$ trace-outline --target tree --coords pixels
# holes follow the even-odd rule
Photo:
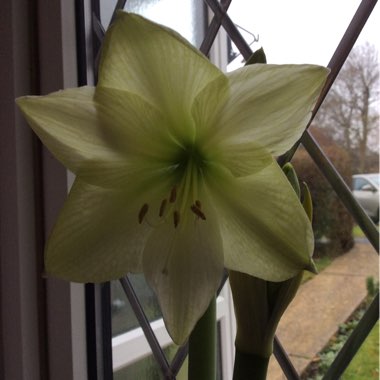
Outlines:
[[[333,139],[343,146],[350,155],[354,172],[364,172],[369,170],[368,158],[374,154],[373,149],[375,149],[378,158],[378,146],[377,141],[379,113],[379,72],[378,53],[373,45],[368,43],[355,47],[352,51],[338,76],[317,117],[316,124],[328,130]]]

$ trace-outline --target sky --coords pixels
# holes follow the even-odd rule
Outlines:
[[[311,63],[323,65],[327,65],[361,1],[359,0],[232,0],[228,13],[235,23],[259,37],[259,42],[252,45],[253,51],[262,46],[266,53],[268,63]],[[193,12],[195,6],[202,6],[202,0],[129,0],[126,5],[133,9],[137,9],[147,17],[171,27],[189,39],[194,32],[194,25],[189,24],[187,17]],[[380,5],[377,5],[371,15],[357,43],[368,41],[379,47]],[[106,25],[116,1],[101,0],[102,13]]]
[[[258,47],[263,46],[267,56],[268,63],[311,63],[327,65],[347,27],[360,3],[360,0],[267,0],[263,1],[233,0],[228,13],[234,22],[240,26],[259,36],[259,43],[252,45],[253,51]],[[368,41],[375,45],[379,45],[380,6],[377,5],[371,15],[357,43]]]

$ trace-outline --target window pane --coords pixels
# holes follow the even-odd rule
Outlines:
[[[138,13],[154,21],[170,27],[178,32],[196,46],[201,44],[204,33],[203,1],[185,0],[180,1],[176,0],[128,0],[125,10]]]
[[[111,294],[112,326],[112,335],[115,336],[133,329],[139,327],[139,324],[129,303],[121,284],[117,281],[113,281],[111,284]],[[147,285],[143,275],[129,275],[129,278],[138,297],[144,309],[145,314],[150,322],[162,317],[158,302],[153,292]]]
[[[114,372],[114,380],[137,379],[162,380],[163,377],[159,367],[152,354],[126,367]],[[218,323],[218,332],[217,337],[218,341],[217,346],[217,380],[223,380],[222,372],[221,345],[220,323]],[[171,345],[164,350],[166,356],[167,356],[169,363],[172,361],[177,351],[178,347],[174,345]],[[180,371],[176,377],[177,380],[187,380],[187,359],[186,359]]]
[[[154,21],[170,27],[178,32],[196,46],[200,46],[204,33],[204,6],[203,1],[185,0],[128,0],[124,9],[127,11],[140,14]],[[100,0],[101,16],[101,20],[104,27],[107,28],[117,1],[104,0]]]
[[[113,380],[138,379],[160,380],[164,378],[163,377],[159,367],[153,355],[150,355],[120,370],[114,372]],[[187,380],[187,359],[176,378],[179,380]],[[176,346],[172,345],[172,346],[167,347],[164,351],[167,356],[169,360],[173,358],[177,350]]]

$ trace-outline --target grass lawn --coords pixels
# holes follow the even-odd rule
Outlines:
[[[369,335],[343,375],[341,380],[355,380],[364,379],[368,380],[375,379],[379,379],[379,323],[378,321]]]
[[[354,238],[364,238],[366,237],[364,233],[358,225],[354,225],[353,230],[353,234]],[[379,228],[379,224],[376,224],[377,228]]]
[[[353,229],[353,234],[354,238],[364,238],[365,236],[363,232],[359,226],[357,225],[355,225]]]

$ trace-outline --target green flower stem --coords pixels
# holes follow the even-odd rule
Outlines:
[[[189,355],[188,380],[216,380],[216,297],[214,296],[208,308],[205,313],[197,323],[189,338]]]
[[[253,354],[249,354],[241,352],[236,348],[234,368],[233,380],[266,380],[269,358],[260,356]]]

